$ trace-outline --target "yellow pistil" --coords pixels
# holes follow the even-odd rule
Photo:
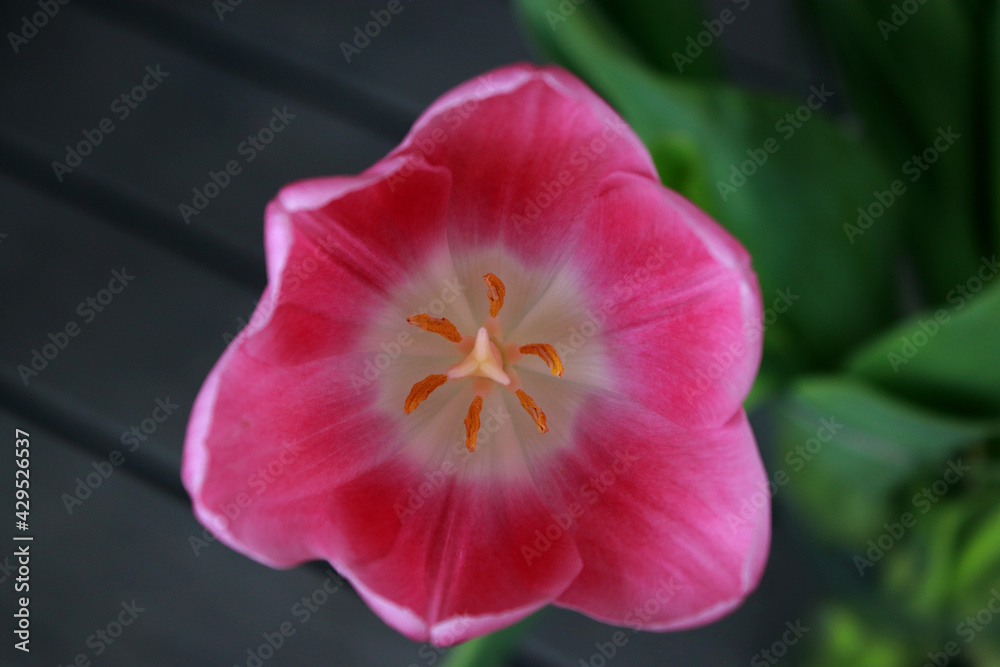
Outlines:
[[[457,343],[462,340],[462,336],[457,329],[454,324],[445,318],[435,318],[427,314],[419,314],[406,318],[409,324],[417,326],[426,331],[439,334],[452,342]]]
[[[469,452],[475,451],[485,396],[492,390],[494,382],[514,391],[524,409],[530,416],[541,434],[548,432],[545,414],[521,387],[521,382],[514,373],[514,382],[506,370],[508,362],[494,338],[504,345],[511,363],[516,363],[521,355],[529,354],[538,356],[545,362],[554,376],[561,377],[564,369],[560,358],[552,344],[539,343],[517,346],[504,344],[500,325],[495,319],[503,306],[506,289],[502,281],[495,274],[487,273],[483,278],[487,285],[490,305],[489,314],[492,319],[478,329],[473,342],[464,337],[450,321],[444,318],[434,318],[427,314],[419,314],[407,318],[407,322],[429,332],[439,334],[457,345],[466,358],[449,368],[447,373],[430,375],[414,384],[404,404],[404,413],[409,414],[437,388],[448,381],[472,378],[475,395],[464,421],[466,432],[466,446]]]
[[[490,317],[496,318],[504,303],[505,291],[505,285],[497,276],[491,273],[488,273],[482,276],[488,287],[488,296],[490,303]]]
[[[521,406],[527,411],[537,426],[540,433],[545,433],[549,430],[546,424],[546,417],[543,411],[539,409],[534,400],[523,390],[519,389],[516,394],[520,401]]]
[[[464,421],[466,432],[466,440],[465,442],[467,449],[470,453],[475,451],[478,433],[481,425],[480,415],[483,404],[483,396],[476,396],[469,408],[468,413]]]
[[[528,344],[520,347],[518,351],[522,354],[531,354],[536,355],[543,359],[551,371],[554,376],[562,377],[564,369],[561,360],[553,346],[549,344]]]
[[[404,404],[404,413],[409,414],[437,388],[445,383],[448,379],[447,375],[433,374],[414,384]]]
[[[485,327],[481,327],[478,332],[473,350],[468,355],[465,360],[454,366],[449,370],[447,375],[448,379],[459,379],[472,376],[483,377],[493,380],[503,385],[509,385],[511,381],[509,377],[503,370],[503,360],[496,345],[489,339],[489,335]]]

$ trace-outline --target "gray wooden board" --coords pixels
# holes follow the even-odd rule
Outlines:
[[[78,398],[91,409],[127,427],[138,425],[153,412],[157,399],[174,401],[181,408],[159,426],[148,447],[163,447],[165,456],[178,471],[187,414],[202,380],[225,347],[224,333],[237,333],[241,318],[247,318],[258,295],[188,263],[174,255],[39,195],[21,184],[0,178],[0,195],[8,204],[5,226],[8,236],[0,247],[6,286],[0,308],[7,326],[0,328],[0,356],[5,370],[21,377],[18,366],[31,368],[34,349],[40,351],[73,322],[79,330],[37,375],[27,375],[26,392],[37,382]],[[105,305],[89,306],[88,299],[99,299],[115,273],[124,270],[131,281]]]
[[[390,150],[392,142],[353,127],[316,109],[247,82],[69,5],[17,57],[0,60],[3,86],[17,102],[0,105],[0,123],[16,128],[22,139],[36,143],[50,156],[48,161],[67,164],[67,145],[74,148],[85,139],[84,131],[102,139],[73,172],[61,175],[66,182],[79,175],[76,170],[101,172],[158,201],[175,219],[176,225],[208,227],[248,251],[262,257],[262,209],[282,185],[301,178],[338,173],[357,173]],[[181,203],[194,207],[196,189],[204,193],[207,184],[213,183],[210,172],[225,174],[217,181],[229,183],[197,213],[185,216],[179,209]],[[292,115],[274,125],[283,128],[266,144],[246,141],[268,127],[275,110]],[[133,109],[119,99],[145,80],[154,87]],[[110,121],[113,131],[94,134],[103,120]],[[224,173],[230,160],[241,170],[234,177]],[[159,82],[148,74],[147,67],[159,72]],[[54,169],[50,179],[59,182]]]
[[[498,65],[529,59],[530,51],[516,28],[511,4],[497,0],[480,0],[473,2],[458,0],[399,0],[400,12],[387,21],[382,13],[388,1],[314,2],[275,3],[256,0],[245,0],[230,12],[222,12],[222,21],[212,3],[201,0],[144,0],[143,5],[182,11],[192,17],[239,35],[245,35],[299,57],[320,69],[388,93],[417,110],[422,109],[443,91]],[[372,12],[386,22],[386,26],[367,27],[374,36],[357,54],[350,52],[350,63],[341,44],[365,44],[355,33],[374,20]]]
[[[268,664],[295,665],[406,665],[415,659],[419,647],[373,619],[361,600],[348,588],[335,589],[338,579],[330,578],[333,594],[315,595],[315,613],[297,605],[303,596],[312,598],[329,577],[315,567],[278,571],[257,564],[214,542],[195,554],[189,539],[204,533],[185,505],[167,497],[122,469],[114,469],[70,515],[61,499],[89,475],[100,475],[96,467],[107,460],[83,452],[50,432],[5,411],[0,411],[0,431],[7,445],[17,427],[30,433],[32,486],[30,604],[32,631],[30,661],[18,656],[5,638],[0,655],[19,664],[70,664],[81,652],[96,665],[160,666],[246,664],[248,649],[255,650],[286,621],[293,630]],[[110,644],[94,633],[114,622],[133,599],[143,611],[136,611],[119,637]],[[4,456],[2,467],[5,480],[12,478],[12,457]],[[1,582],[6,608],[15,578]],[[0,563],[12,552],[6,529]]]

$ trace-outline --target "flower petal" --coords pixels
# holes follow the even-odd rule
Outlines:
[[[260,360],[247,352],[251,338],[236,341],[218,362],[198,395],[188,429],[181,477],[193,501],[196,514],[227,545],[273,567],[287,567],[316,557],[315,541],[327,520],[324,510],[325,499],[334,487],[379,464],[397,450],[399,445],[378,428],[382,420],[375,411],[360,409],[357,399],[334,381],[345,360],[334,357],[289,366]],[[273,328],[293,319],[284,317],[282,307],[271,322]]]
[[[589,282],[582,289],[593,300],[586,320],[596,320],[609,344],[610,381],[619,391],[678,424],[702,428],[723,424],[737,411],[751,387],[760,362],[762,343],[761,304],[758,284],[745,250],[723,229],[679,195],[659,185],[631,175],[619,174],[608,178],[588,220],[588,238],[580,244],[574,259]]]
[[[315,256],[321,260],[332,259],[340,271],[353,275],[382,294],[429,260],[429,254],[440,247],[445,233],[446,211],[451,179],[446,170],[428,165],[419,159],[398,159],[385,159],[363,175],[351,178],[337,177],[306,180],[286,186],[268,206],[266,214],[266,237],[269,286],[281,291],[280,274],[293,268],[288,279],[295,283],[308,282],[316,289],[336,288],[336,278],[325,273],[310,271],[308,258],[299,266],[292,265],[284,255],[284,249],[294,238],[313,247]],[[313,300],[320,294],[310,293],[305,297],[314,305],[325,303],[341,306],[341,300]]]
[[[453,247],[484,247],[501,241],[524,257],[564,254],[574,229],[577,234],[595,193],[597,184],[606,176],[617,171],[633,172],[655,182],[657,175],[648,151],[624,121],[599,97],[572,75],[556,67],[537,68],[523,63],[489,72],[448,92],[419,117],[411,132],[390,156],[403,156],[446,167],[454,178],[449,213],[449,241]]]
[[[459,466],[477,466],[481,461],[471,454],[468,458],[450,458],[435,465],[415,466],[409,458],[399,457],[334,492],[327,505],[337,532],[322,555],[337,566],[388,624],[415,640],[449,645],[502,628],[550,603],[574,580],[582,565],[574,544],[568,540],[554,548],[543,566],[531,566],[520,548],[535,539],[535,532],[551,523],[550,512],[533,487],[525,469],[522,484],[485,475],[471,482],[468,474],[457,474]]]
[[[187,434],[182,476],[200,518],[229,546],[273,566],[287,566],[316,557],[318,532],[326,520],[323,504],[331,489],[391,457],[401,446],[382,425],[385,419],[375,408],[377,388],[366,371],[380,343],[367,340],[368,324],[389,291],[388,279],[431,248],[430,239],[439,234],[449,178],[437,168],[415,172],[400,189],[404,198],[393,197],[384,179],[360,188],[351,188],[341,179],[326,179],[290,185],[268,209],[266,233],[269,284],[249,323],[212,370],[195,403]],[[385,249],[358,253],[357,246],[395,245],[394,254]],[[323,201],[321,213],[295,207]],[[406,201],[420,205],[408,211]]]
[[[567,526],[565,540],[575,542],[585,565],[578,578],[555,604],[575,609],[608,623],[652,630],[681,629],[709,622],[732,610],[757,585],[767,557],[770,534],[770,499],[765,473],[749,425],[742,411],[721,427],[703,431],[680,431],[658,416],[640,408],[611,400],[588,406],[575,434],[578,448],[557,462],[539,468],[536,480],[557,482],[562,496],[552,501],[561,526]]]

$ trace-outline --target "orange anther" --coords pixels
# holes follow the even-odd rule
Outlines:
[[[437,388],[445,383],[448,379],[447,375],[432,374],[414,384],[404,404],[404,413],[409,414]]]
[[[538,407],[533,399],[525,392],[519,389],[515,392],[520,401],[521,406],[527,411],[537,426],[540,433],[545,433],[549,430],[546,424],[546,416]]]
[[[468,413],[464,421],[466,429],[466,445],[467,449],[470,453],[475,451],[478,433],[481,425],[480,416],[483,403],[483,396],[476,396],[469,408]]]
[[[523,354],[531,354],[539,356],[549,367],[553,375],[558,377],[562,377],[564,369],[561,360],[553,346],[549,344],[528,344],[520,347],[519,352]]]
[[[497,276],[491,273],[488,273],[482,276],[488,287],[488,296],[490,303],[490,317],[496,317],[500,311],[504,303],[505,291],[505,285]]]
[[[454,324],[445,318],[435,318],[427,314],[419,314],[406,318],[409,324],[417,326],[426,331],[439,334],[452,342],[457,343],[462,340],[462,336],[457,329]]]

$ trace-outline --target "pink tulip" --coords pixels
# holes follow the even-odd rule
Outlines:
[[[646,148],[617,114],[580,81],[562,69],[516,65],[492,71],[445,94],[420,117],[401,145],[361,175],[311,179],[286,186],[266,209],[267,288],[251,322],[220,358],[200,391],[188,427],[182,474],[197,516],[222,542],[260,562],[280,569],[318,558],[331,562],[384,621],[414,640],[450,645],[509,625],[551,602],[612,624],[652,630],[682,629],[710,622],[737,607],[758,582],[769,551],[770,517],[765,472],[742,405],[761,360],[761,299],[748,254],[726,231],[681,196],[662,186]]]

